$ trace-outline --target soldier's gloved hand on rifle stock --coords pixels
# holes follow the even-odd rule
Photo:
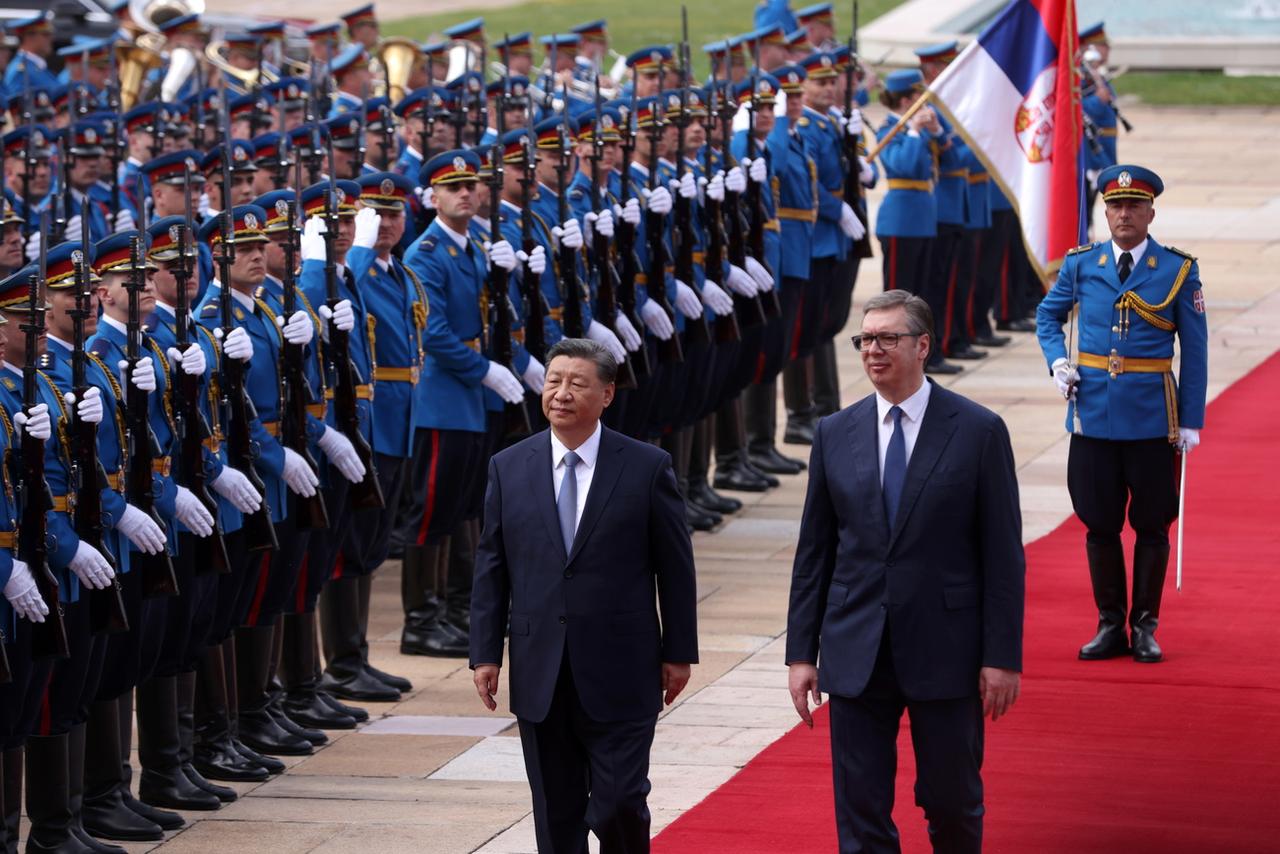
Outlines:
[[[321,334],[324,341],[328,343],[330,320],[340,332],[349,332],[354,328],[355,320],[353,307],[349,299],[341,299],[331,310],[327,304],[322,304],[317,311],[322,321],[321,326]]]
[[[658,305],[656,301],[649,299],[639,309],[641,319],[652,334],[659,339],[664,341],[670,339],[674,332],[674,327],[672,319],[662,307]]]
[[[863,118],[859,109],[853,108],[848,120],[843,120],[847,133],[855,136],[862,133],[864,127]]]
[[[507,240],[501,240],[485,246],[489,262],[509,272],[515,269],[517,257],[515,251]]]
[[[276,324],[280,329],[286,342],[296,345],[305,345],[311,342],[314,332],[314,327],[310,317],[304,310],[298,310],[286,321],[283,316],[276,316]]]
[[[151,392],[156,389],[157,383],[152,358],[144,357],[137,362],[132,371],[128,373],[128,361],[120,360],[117,364],[120,375],[121,385],[126,386],[130,384],[144,392]]]
[[[757,183],[765,183],[768,179],[768,164],[764,157],[761,156],[754,159],[744,158],[740,163],[742,167],[751,181]]]
[[[724,183],[726,191],[740,194],[746,191],[747,184],[746,176],[741,166],[734,166],[725,174]]]
[[[186,487],[178,486],[175,501],[175,515],[179,522],[198,537],[209,537],[213,532],[213,517],[203,503]]]
[[[842,202],[842,208],[840,220],[840,227],[843,233],[851,240],[860,240],[866,233],[865,227],[857,217],[851,206],[846,202]]]
[[[670,213],[673,207],[673,200],[670,191],[665,187],[659,186],[651,190],[645,187],[644,196],[648,210],[655,214],[664,215]]]
[[[242,513],[250,513],[255,512],[261,507],[262,497],[245,474],[229,466],[225,466],[219,476],[211,482],[212,489]]]
[[[3,594],[18,615],[35,623],[43,623],[48,612],[48,607],[40,596],[34,579],[27,564],[20,560],[14,558],[10,576],[4,587]]]
[[[593,319],[586,330],[586,337],[602,345],[609,350],[615,359],[620,362],[626,358],[626,351],[617,335],[607,327]]]
[[[523,250],[516,251],[516,258],[522,263],[527,264],[530,272],[536,276],[541,276],[546,268],[546,256],[545,249],[542,245],[538,245],[532,251],[527,253]]]
[[[765,267],[756,259],[750,256],[745,257],[746,271],[758,285],[761,292],[766,292],[770,290],[774,287],[775,281],[773,277]]]
[[[639,200],[633,197],[627,200],[626,205],[614,205],[614,211],[616,218],[632,226],[638,226],[641,218],[641,208]]]
[[[683,199],[693,199],[697,197],[697,183],[691,171],[687,171],[678,179],[673,179],[668,183],[671,189],[679,194]]]
[[[13,417],[13,421],[19,432],[23,432],[40,441],[46,441],[51,436],[51,421],[49,416],[47,404],[41,403],[32,406],[29,412],[18,411]]]
[[[725,173],[720,169],[706,184],[705,189],[706,197],[714,201],[720,202],[724,200],[725,196]]]
[[[519,381],[507,368],[491,360],[486,375],[482,380],[482,385],[493,391],[505,402],[514,404],[522,402],[524,398],[523,389]]]
[[[362,208],[356,215],[354,220],[355,232],[351,246],[372,249],[376,243],[381,223],[381,216],[374,208]]]
[[[309,498],[315,495],[319,482],[317,475],[303,457],[288,447],[283,447],[284,459],[282,478],[291,491],[303,498]]]
[[[577,220],[572,218],[561,224],[551,229],[557,248],[562,247],[574,250],[582,248],[583,244],[583,236]]]
[[[104,556],[88,543],[82,541],[77,545],[77,549],[68,566],[84,585],[92,589],[103,589],[107,587],[116,574]]]
[[[246,362],[252,360],[254,353],[252,341],[247,332],[242,328],[237,327],[228,334],[222,342],[223,351],[226,356],[233,359]],[[215,328],[214,333],[215,338],[223,339],[222,328]]]
[[[643,345],[643,340],[640,334],[635,328],[628,317],[623,312],[618,312],[614,324],[615,331],[628,351],[635,352]]]
[[[586,236],[588,240],[592,239],[597,231],[601,236],[608,238],[614,236],[615,231],[613,213],[609,208],[605,207],[598,213],[589,210],[584,216]]]
[[[691,287],[680,280],[676,280],[676,289],[675,306],[686,318],[695,319],[702,317],[704,307]]]
[[[755,296],[761,291],[760,287],[756,282],[746,271],[739,267],[731,264],[727,281],[727,285],[732,292],[744,297],[750,298]]]
[[[64,395],[63,400],[68,407],[75,406],[77,417],[88,423],[97,424],[101,422],[103,417],[103,406],[99,389],[90,385],[84,394],[84,398],[77,403],[74,394],[69,392]]]
[[[537,359],[530,357],[528,365],[522,375],[525,383],[535,394],[541,395],[545,382],[545,367]]]
[[[159,554],[166,546],[166,538],[163,530],[148,513],[131,504],[126,504],[125,509],[115,526],[138,550],[148,554]]]
[[[202,347],[196,344],[190,344],[185,351],[180,351],[175,347],[170,347],[166,353],[172,363],[178,365],[185,374],[192,376],[201,376],[206,372],[207,362]]]
[[[328,459],[350,483],[360,483],[364,478],[366,470],[353,445],[345,435],[331,427],[326,426],[323,433],[316,443]]]
[[[704,283],[702,294],[702,302],[718,316],[726,316],[733,313],[734,307],[732,298],[714,281],[707,279]]]

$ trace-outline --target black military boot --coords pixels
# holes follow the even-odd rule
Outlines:
[[[177,701],[177,676],[149,678],[137,687],[138,751],[142,769],[139,785],[139,797],[142,802],[153,807],[184,810],[215,810],[221,807],[221,800],[214,794],[198,786],[189,779],[182,767]]]
[[[19,843],[24,771],[24,749],[20,747],[3,750],[3,816],[4,850],[5,854],[17,854]]]
[[[827,339],[817,346],[813,356],[813,400],[817,416],[821,417],[837,413],[841,408],[841,401],[836,351],[833,339]]]
[[[750,466],[747,460],[746,440],[743,407],[726,405],[718,409],[716,421],[716,462],[713,484],[716,490],[763,492],[770,488],[769,479]]]
[[[320,625],[327,664],[319,685],[320,689],[338,698],[361,701],[390,702],[400,699],[400,692],[375,678],[365,670],[361,649],[363,638],[360,617],[359,578],[345,576],[328,582],[322,592],[319,609]],[[402,574],[415,574],[414,569],[422,559],[423,548],[410,545],[406,547]]]
[[[267,689],[268,702],[266,708],[269,714],[281,728],[294,735],[304,738],[315,747],[327,743],[328,737],[321,729],[304,726],[292,720],[284,710],[285,689],[279,675],[285,651],[285,635],[282,616],[274,625],[273,640],[274,649]],[[295,655],[297,651],[290,651],[290,655]]]
[[[238,797],[237,792],[232,788],[215,784],[204,777],[192,764],[194,745],[194,709],[197,675],[195,671],[186,671],[176,676],[176,696],[177,726],[179,738],[179,758],[181,770],[190,782],[201,789],[215,796],[222,803],[234,802]]]
[[[358,577],[357,585],[359,602],[360,646],[363,671],[375,679],[403,693],[412,691],[412,683],[406,678],[385,672],[369,664],[368,629],[371,603],[373,574],[366,574]],[[468,574],[465,594],[467,611],[469,614],[470,588],[470,574]],[[474,564],[474,544],[472,550],[472,561]],[[464,624],[464,634],[467,629]]]
[[[238,740],[253,751],[270,755],[308,755],[312,753],[312,744],[305,738],[290,732],[281,726],[271,714],[268,707],[270,700],[269,688],[275,655],[274,624],[262,626],[243,627],[236,630],[236,655],[238,706]]]
[[[716,417],[712,415],[705,418],[694,427],[693,441],[690,450],[690,460],[686,499],[704,509],[715,513],[726,514],[735,513],[743,508],[740,500],[719,494],[711,486],[708,480]],[[735,400],[728,403],[733,406]]]
[[[29,736],[26,741],[26,804],[30,827],[26,848],[26,852],[55,852],[59,854],[93,854],[92,849],[77,838],[72,829],[72,816],[69,805],[68,734],[52,736]]]
[[[1099,612],[1098,630],[1094,638],[1079,649],[1080,660],[1101,660],[1127,655],[1130,651],[1125,630],[1127,586],[1123,548],[1117,536],[1114,541],[1101,543],[1086,541],[1086,550],[1094,599]]]
[[[194,714],[194,737],[192,765],[202,776],[214,780],[242,782],[263,782],[271,776],[268,768],[241,755],[233,742],[230,715],[230,706],[222,645],[214,645],[205,650],[198,669]]]
[[[1157,626],[1170,549],[1168,542],[1144,543],[1140,538],[1135,546],[1134,559],[1133,604],[1129,619],[1132,636],[1132,650],[1134,661],[1141,663],[1157,663],[1163,659],[1163,653],[1154,636]]]
[[[437,587],[439,580],[447,577],[452,536],[423,547],[421,562],[415,566],[402,568],[402,599],[405,609],[405,621],[400,646],[401,654],[454,658],[465,658],[469,652],[468,642],[442,620],[447,606]]]
[[[767,474],[795,475],[803,471],[806,463],[779,453],[775,443],[777,398],[775,381],[748,386],[743,395],[746,413],[747,457],[750,465]]]
[[[124,783],[120,778],[123,752],[120,736],[119,702],[118,698],[94,703],[91,710],[87,740],[89,752],[82,764],[77,765],[74,755],[77,739],[71,738],[71,772],[79,771],[82,779],[87,778],[79,824],[92,836],[107,839],[127,841],[157,841],[163,838],[163,828],[157,823],[136,813],[126,803],[123,795]],[[73,794],[76,786],[73,781],[70,788]]]
[[[125,854],[125,849],[97,840],[85,830],[82,824],[82,814],[85,792],[85,777],[86,723],[73,725],[68,735],[68,805],[71,815],[71,830],[76,839],[97,854]]]
[[[285,689],[282,709],[288,717],[302,726],[322,729],[353,729],[357,725],[354,718],[335,710],[321,700],[317,691],[318,679],[315,614],[284,614],[281,627],[285,634],[284,654],[280,663]]]
[[[787,417],[783,441],[789,444],[800,444],[811,445],[817,418],[817,413],[812,398],[810,384],[810,359],[792,359],[784,367],[782,373],[784,400],[787,411]]]
[[[469,519],[461,522],[451,537],[449,559],[445,577],[444,614],[441,621],[462,640],[469,642],[470,618],[470,605],[479,535],[479,519]]]

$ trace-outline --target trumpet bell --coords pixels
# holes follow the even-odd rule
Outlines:
[[[144,47],[121,42],[116,44],[115,50],[120,92],[121,110],[125,113],[137,104],[145,80],[149,72],[164,65],[164,60],[159,53]]]
[[[249,69],[243,69],[232,66],[223,53],[227,47],[225,40],[217,40],[209,43],[205,48],[205,57],[208,62],[220,71],[236,80],[246,93],[252,90],[259,84],[257,68]],[[262,84],[276,82],[278,78],[274,73],[264,67],[262,71]]]
[[[185,48],[177,48],[170,53],[169,66],[161,83],[160,96],[163,101],[170,102],[175,101],[180,91],[197,67],[197,58],[193,52]]]
[[[409,38],[401,37],[388,37],[380,43],[375,53],[375,58],[383,70],[382,83],[390,90],[385,93],[392,104],[398,103],[408,92],[408,82],[416,67],[423,62],[423,55],[418,44]]]

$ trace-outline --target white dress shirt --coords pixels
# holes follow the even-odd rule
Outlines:
[[[1114,260],[1118,271],[1120,255],[1127,251],[1131,254],[1133,261],[1131,269],[1131,273],[1136,270],[1145,253],[1148,244],[1149,238],[1145,238],[1137,245],[1129,250],[1125,250],[1119,247],[1113,240],[1111,246]]]
[[[596,464],[602,432],[602,425],[598,422],[594,432],[577,448],[573,449],[580,459],[574,468],[577,488],[577,505],[574,527],[575,534],[582,517]],[[554,495],[558,501],[565,473],[564,457],[570,450],[550,431],[553,472]]]
[[[901,423],[904,437],[906,461],[908,465],[919,433],[921,424],[926,411],[930,395],[931,383],[926,379],[922,383],[920,388],[899,405],[903,412]],[[876,392],[876,400],[878,420],[878,451],[880,478],[883,485],[884,466],[887,449],[894,430],[894,421],[890,413],[893,404]]]

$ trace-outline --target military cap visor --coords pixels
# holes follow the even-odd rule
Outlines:
[[[1152,201],[1164,191],[1164,185],[1158,175],[1149,169],[1135,165],[1121,164],[1104,169],[1097,177],[1096,188],[1106,202],[1122,199],[1136,199]]]
[[[436,155],[420,169],[419,184],[434,186],[476,181],[481,166],[479,157],[473,151],[457,149]]]

